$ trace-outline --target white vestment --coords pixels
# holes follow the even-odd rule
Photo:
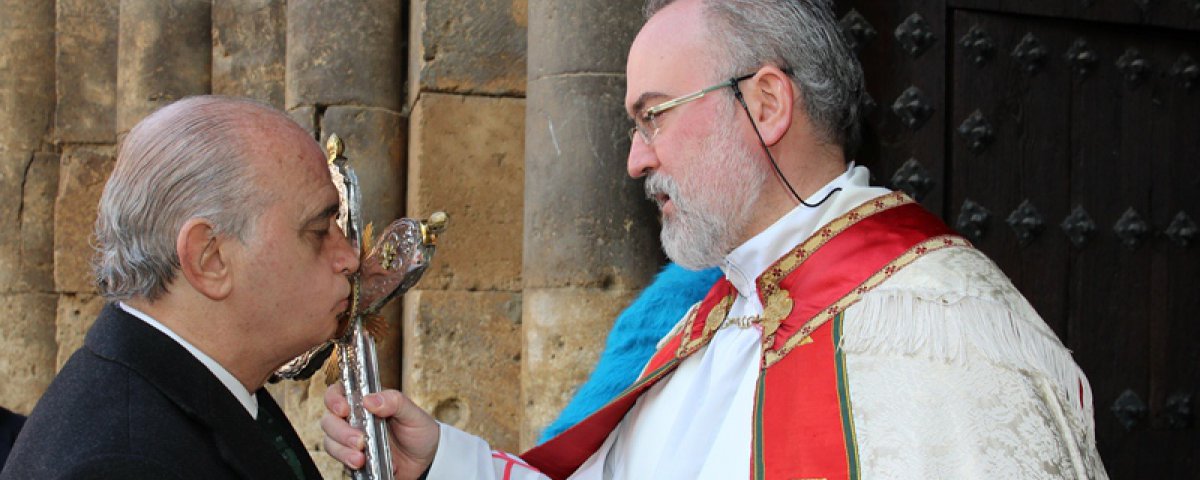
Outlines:
[[[845,311],[843,343],[862,478],[910,479],[951,478],[1094,479],[1107,477],[1095,448],[1090,388],[1068,351],[999,269],[977,249],[953,247],[931,252],[906,266]],[[727,320],[708,345],[681,362],[675,371],[646,391],[601,446],[570,478],[577,479],[743,479],[750,475],[753,401],[760,364],[761,327],[743,320],[763,313],[754,281],[779,258],[810,236],[817,228],[888,190],[867,186],[869,175],[865,168],[855,166],[808,199],[819,199],[836,186],[843,189],[815,210],[801,205],[728,255],[721,268],[738,293]],[[483,440],[443,424],[441,439],[429,479],[520,479],[544,477],[511,455],[491,451]]]

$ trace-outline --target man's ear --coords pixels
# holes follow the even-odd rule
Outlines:
[[[229,263],[229,238],[215,235],[214,227],[207,219],[193,218],[184,223],[178,234],[176,248],[180,263],[181,274],[194,290],[213,300],[222,300],[228,296],[232,288],[232,270]]]
[[[796,96],[795,87],[786,73],[773,65],[763,66],[751,79],[744,83],[744,95],[763,140],[769,147],[779,142],[792,126]]]

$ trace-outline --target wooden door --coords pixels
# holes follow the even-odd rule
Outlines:
[[[871,167],[878,183],[908,191],[966,235],[1000,265],[1072,351],[1093,385],[1099,451],[1112,478],[1200,478],[1200,434],[1194,412],[1200,392],[1200,250],[1196,222],[1200,215],[1200,0],[1066,0],[1027,2],[995,0],[907,1],[890,2],[840,1],[843,29],[858,47],[873,104],[859,160]]]

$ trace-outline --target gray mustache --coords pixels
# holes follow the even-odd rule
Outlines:
[[[652,173],[644,180],[644,189],[646,197],[660,207],[661,207],[658,196],[663,194],[672,199],[678,199],[677,192],[678,188],[676,183],[671,179],[662,174]]]

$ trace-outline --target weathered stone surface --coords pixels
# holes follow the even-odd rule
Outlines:
[[[189,95],[204,94],[210,92],[212,55],[211,0],[120,0],[116,132],[127,133],[138,121],[161,106]]]
[[[53,291],[54,212],[59,176],[59,155],[51,153],[36,153],[25,174],[20,227],[21,239],[19,253],[25,281],[30,290],[44,292]]]
[[[628,49],[644,21],[641,14],[643,0],[616,0],[573,2],[564,2],[557,0],[529,0],[529,37],[539,41],[530,42],[528,52],[528,77],[530,81],[553,75],[585,73],[611,73],[623,77]]]
[[[119,0],[57,0],[57,53],[56,58],[58,106],[55,115],[55,142],[60,143],[111,143],[115,141],[115,128],[118,50]]]
[[[105,302],[104,298],[97,295],[85,294],[63,294],[58,297],[55,336],[57,347],[56,371],[61,369],[70,356],[83,345],[86,334],[104,306]]]
[[[55,284],[59,292],[91,292],[95,291],[90,264],[94,251],[89,242],[96,216],[98,203],[106,180],[112,169],[115,161],[112,149],[104,147],[74,147],[66,150],[62,158],[60,170],[60,179],[55,207],[54,252],[54,274]]]
[[[402,302],[396,298],[379,312],[387,322],[388,327],[385,338],[381,341],[377,338],[376,349],[377,357],[380,368],[380,378],[382,385],[386,388],[400,388],[402,372],[402,340],[401,335],[402,313]]]
[[[53,234],[54,202],[58,180],[58,155],[49,153],[5,153],[0,160],[0,239],[0,292],[48,292],[53,290]]]
[[[409,214],[423,218],[440,209],[450,216],[449,230],[439,238],[439,247],[432,266],[421,282],[422,289],[486,290],[520,290],[521,249],[523,229],[524,143],[524,99],[432,94],[426,93],[421,96],[413,111],[409,160]]]
[[[524,260],[523,277],[525,287],[587,286],[637,290],[651,278],[661,261],[656,212],[645,198],[640,181],[631,180],[624,171],[629,145],[627,130],[629,125],[622,108],[624,81],[617,77],[580,76],[547,78],[530,82],[526,119]]]
[[[286,38],[286,0],[214,0],[212,8],[213,28],[212,69],[212,93],[255,98],[283,109]]]
[[[5,46],[0,52],[0,111],[0,152],[27,152],[39,150],[48,137],[54,106],[54,59],[55,51],[54,34],[55,22],[54,3],[49,1],[0,0],[0,44]]]
[[[4,388],[0,388],[0,405],[23,414],[28,414],[47,387],[55,374],[55,358],[56,352],[54,319],[55,315],[56,294],[10,294],[0,295],[0,311],[6,312],[0,319],[0,374],[4,382]]]
[[[287,4],[286,104],[289,109],[305,105],[359,105],[401,110],[405,59],[407,54],[403,32],[401,2],[390,0],[289,0]]]
[[[311,106],[299,107],[287,111],[288,115],[310,134],[315,138],[318,137],[317,132],[318,124],[316,108]]]
[[[19,291],[25,288],[25,271],[20,253],[21,246],[20,229],[22,222],[21,202],[24,196],[24,176],[33,159],[33,154],[26,152],[3,152],[0,161],[0,287],[7,291]]]
[[[526,0],[484,0],[468,2],[457,1],[419,0],[412,4],[411,35],[415,47],[410,55],[410,104],[418,93],[426,91],[512,95],[521,95],[525,92],[526,74],[526,54],[528,14]]]
[[[519,424],[522,410],[518,389],[521,371],[521,295],[513,293],[483,292],[449,292],[413,289],[404,297],[404,391],[416,403],[441,421],[486,438],[494,448],[517,452]]]
[[[406,119],[394,112],[382,109],[349,107],[329,107],[320,118],[321,146],[331,133],[336,133],[344,140],[346,148],[345,155],[357,173],[362,191],[364,220],[375,224],[380,229],[402,215],[405,195],[405,179],[404,160],[406,147],[405,134],[407,127]]]
[[[603,348],[606,336],[618,313],[636,298],[638,291],[630,290],[579,288],[561,288],[557,289],[526,289],[523,293],[524,344],[522,370],[522,384],[524,415],[521,431],[521,449],[532,447],[543,428],[553,421],[594,367]]]
[[[3,152],[3,156],[0,160],[0,282],[4,289],[10,291],[23,290],[25,277],[20,252],[21,242],[20,229],[22,222],[21,202],[24,196],[24,184],[26,171],[32,163],[34,155],[28,152]]]

